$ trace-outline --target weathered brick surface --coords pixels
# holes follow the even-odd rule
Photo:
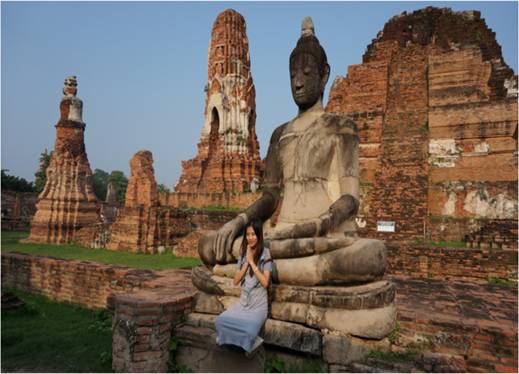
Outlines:
[[[439,240],[470,235],[473,225],[457,225],[453,230],[433,225],[439,218],[506,219],[515,221],[517,214],[517,79],[502,58],[500,47],[478,12],[457,12],[429,7],[412,13],[393,17],[368,47],[361,64],[348,67],[348,76],[336,78],[330,93],[327,111],[346,113],[356,120],[359,129],[360,149],[361,204],[359,218],[363,234],[393,240],[436,236]],[[381,220],[396,221],[396,234],[377,233],[376,223]],[[508,238],[510,242],[518,240],[516,234]]]
[[[7,230],[11,230],[28,231],[30,228],[30,223],[36,211],[37,194],[32,192],[18,192],[3,190],[1,192],[1,208],[2,214],[1,221],[2,229]]]
[[[152,152],[146,151],[140,151],[130,160],[131,173],[126,194],[125,207],[118,209],[116,220],[113,225],[104,227],[107,238],[106,248],[114,250],[122,250],[135,252],[156,253],[159,246],[170,247],[175,245],[178,238],[185,236],[191,232],[193,228],[189,218],[189,214],[177,208],[169,206],[161,206],[154,175]]]
[[[167,372],[170,352],[169,348],[172,330],[175,325],[182,321],[185,315],[191,311],[192,294],[177,289],[167,293],[161,290],[160,295],[141,292],[130,294],[111,295],[109,302],[114,314],[112,325],[113,336],[112,357],[112,367],[115,372]]]
[[[405,277],[422,278],[452,281],[464,281],[476,283],[488,283],[489,279],[494,278],[513,279],[517,280],[517,267],[518,255],[517,250],[498,250],[463,248],[434,248],[423,246],[414,246],[403,243],[388,243],[388,264],[386,277]]]
[[[66,243],[73,240],[76,232],[82,228],[100,222],[98,201],[93,192],[92,181],[92,173],[87,157],[84,141],[85,124],[82,120],[82,101],[76,97],[77,89],[77,83],[74,78],[65,80],[64,96],[61,101],[60,106],[61,117],[56,126],[56,141],[49,165],[46,171],[47,181],[44,189],[38,197],[37,210],[32,220],[29,241],[38,242]]]
[[[514,287],[453,281],[456,264],[467,269],[498,268],[509,262],[517,264],[517,252],[501,251],[493,254],[469,250],[470,257],[463,258],[460,251],[448,253],[446,249],[440,255],[446,261],[436,264],[433,249],[429,249],[434,273],[444,270],[447,276],[440,279],[411,278],[424,275],[418,272],[408,272],[403,275],[392,272],[391,279],[396,283],[399,330],[392,345],[386,340],[372,346],[377,350],[382,348],[401,353],[412,349],[421,351],[414,361],[392,369],[409,370],[415,365],[428,372],[477,371],[504,371],[517,372],[517,291]],[[113,326],[113,369],[119,372],[166,372],[169,355],[169,343],[172,327],[191,311],[193,291],[188,271],[178,270],[155,271],[131,269],[82,261],[61,260],[5,252],[2,256],[2,284],[44,294],[56,300],[73,302],[89,307],[107,307],[114,311]],[[370,349],[362,339],[345,337],[345,342],[350,352],[367,353]],[[423,248],[406,248],[409,260],[428,250]],[[361,368],[381,367],[377,360],[367,360]],[[429,264],[427,260],[407,266],[407,270]],[[390,264],[395,250],[389,245]],[[333,362],[342,360],[336,354]],[[327,351],[328,359],[333,352]],[[390,272],[395,267],[391,263]]]
[[[397,339],[397,345],[403,347],[419,347],[423,350],[441,354],[445,357],[457,358],[459,362],[457,366],[467,372],[500,372],[504,371],[517,372],[518,367],[517,330],[517,288],[499,285],[479,285],[463,282],[447,282],[438,280],[416,279],[404,279],[396,277],[392,279],[397,283],[397,299],[400,333]],[[435,367],[433,360],[423,360],[425,370],[429,372]],[[434,371],[452,371],[439,368]],[[422,358],[433,357],[424,353]]]
[[[159,193],[159,199],[160,205],[181,208],[194,208],[198,209],[210,206],[218,206],[226,208],[246,208],[261,197],[261,192],[254,192],[240,193],[236,192],[219,192],[211,193],[197,192],[193,193],[187,192],[174,192],[172,193]]]
[[[242,15],[232,9],[228,9],[217,16],[212,28],[208,59],[208,82],[206,88],[205,121],[198,147],[198,155],[193,159],[182,162],[182,174],[175,188],[175,192],[206,192],[245,191],[253,179],[260,180],[263,165],[259,155],[259,145],[255,131],[255,90],[250,69],[250,61],[245,21]]]
[[[110,229],[109,239],[106,248],[116,250],[127,250],[137,252],[148,252],[155,253],[157,245],[159,212],[158,209],[158,195],[153,166],[153,158],[151,152],[145,150],[141,150],[134,155],[130,161],[131,174],[129,179],[125,197],[125,206],[119,210],[116,220]]]
[[[3,253],[2,258],[2,285],[44,295],[56,300],[74,303],[89,308],[110,308],[114,313],[112,322],[113,338],[113,369],[117,372],[166,372],[168,368],[170,336],[173,326],[182,320],[185,314],[190,312],[194,291],[190,279],[190,270],[174,270],[155,271],[107,265],[86,261],[66,260],[13,253]]]
[[[2,285],[15,287],[30,292],[42,294],[55,300],[74,303],[90,308],[106,308],[106,298],[113,292],[127,292],[145,287],[145,283],[158,277],[153,271],[133,269],[129,268],[102,264],[87,261],[65,260],[48,257],[33,256],[16,253],[2,253]]]
[[[517,250],[517,240],[513,239],[517,237],[517,220],[503,219],[476,219],[458,218],[443,216],[429,216],[428,231],[432,240],[437,241],[445,240],[450,241],[465,241],[468,248],[476,248],[480,247],[496,249],[513,249]]]

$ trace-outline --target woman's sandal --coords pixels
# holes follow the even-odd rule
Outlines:
[[[261,337],[257,336],[250,352],[245,352],[245,356],[248,358],[252,358],[256,354],[258,350],[262,345],[264,340]]]

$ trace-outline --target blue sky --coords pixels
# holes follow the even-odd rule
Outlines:
[[[153,152],[156,181],[171,188],[181,175],[181,161],[194,157],[203,123],[204,89],[207,78],[207,55],[212,24],[218,13],[232,7],[245,17],[251,57],[251,67],[256,89],[257,122],[256,126],[262,158],[273,129],[296,114],[297,109],[292,100],[289,86],[288,57],[299,36],[301,20],[308,15],[313,18],[317,35],[326,50],[331,68],[331,76],[325,95],[326,99],[333,79],[338,75],[346,75],[347,66],[360,63],[367,46],[392,16],[430,6],[449,7],[455,10],[479,10],[489,27],[493,29],[502,48],[505,62],[517,73],[517,2],[201,2],[1,2],[1,167],[13,174],[33,181],[40,153],[53,147],[64,78],[70,74],[78,77],[78,96],[84,101],[83,118],[86,123],[85,145],[92,170],[99,168],[106,171],[121,170],[129,176],[129,159],[142,148]]]

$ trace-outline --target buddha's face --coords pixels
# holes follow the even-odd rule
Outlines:
[[[311,107],[321,98],[327,78],[323,81],[317,61],[312,55],[305,53],[300,53],[293,58],[290,64],[291,90],[295,102],[300,109],[304,110]]]

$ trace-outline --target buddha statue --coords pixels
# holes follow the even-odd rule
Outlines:
[[[245,224],[254,219],[261,219],[264,223],[265,238],[275,263],[275,281],[283,284],[309,286],[336,285],[370,282],[382,278],[386,265],[386,249],[381,241],[357,238],[355,217],[359,206],[359,191],[358,138],[356,124],[347,116],[325,112],[323,106],[323,95],[330,72],[326,54],[315,34],[312,20],[308,17],[303,20],[301,36],[290,56],[289,65],[292,96],[298,108],[297,117],[278,127],[272,134],[266,158],[265,171],[262,196],[242,213],[227,223],[218,231],[201,239],[199,243],[199,254],[204,264],[210,268],[236,262],[241,242],[239,238]]]

